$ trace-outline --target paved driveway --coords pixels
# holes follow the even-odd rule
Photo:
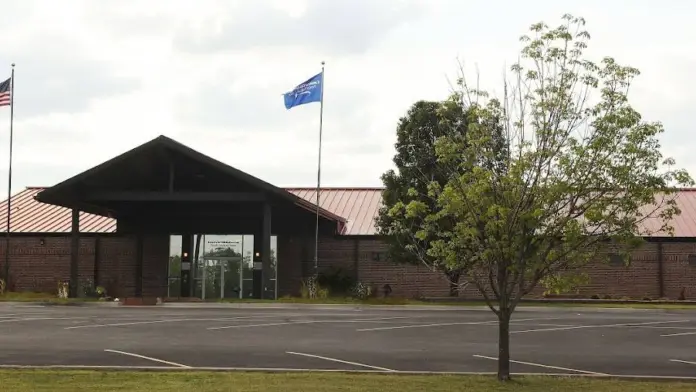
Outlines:
[[[452,372],[491,372],[496,370],[497,342],[497,321],[487,308],[430,310],[356,308],[188,308],[66,307],[62,306],[26,307],[0,305],[0,365],[114,366],[195,368],[199,367]],[[511,331],[513,372],[670,376],[696,376],[696,312],[684,311],[534,309],[521,308],[514,316]]]

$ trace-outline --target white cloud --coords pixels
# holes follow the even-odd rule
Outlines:
[[[668,132],[663,138],[664,151],[696,175],[696,160],[688,147],[692,128],[689,116],[696,94],[696,81],[690,74],[696,64],[696,30],[689,19],[696,7],[684,1],[651,2],[635,0],[564,2],[541,0],[526,2],[494,1],[474,3],[457,0],[268,0],[242,1],[220,0],[164,0],[101,2],[86,0],[22,0],[0,0],[0,48],[0,80],[13,61],[17,63],[15,129],[14,192],[28,185],[51,185],[162,134],[277,185],[315,185],[319,105],[312,104],[285,111],[281,94],[320,70],[320,61],[327,61],[324,122],[323,185],[380,185],[379,175],[391,166],[396,120],[418,99],[444,99],[449,89],[446,77],[456,75],[456,57],[463,59],[471,77],[477,64],[483,87],[498,91],[503,68],[517,58],[518,38],[532,23],[543,20],[556,25],[565,12],[586,17],[592,37],[590,52],[596,56],[611,55],[642,70],[631,98],[647,119],[663,121]],[[6,178],[9,117],[7,108],[0,108],[0,178]],[[5,180],[0,181],[0,194],[6,194]]]

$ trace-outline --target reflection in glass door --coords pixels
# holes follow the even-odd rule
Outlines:
[[[170,235],[170,244],[168,268],[168,290],[167,294],[169,298],[180,297],[181,293],[181,276],[182,254],[182,235]]]
[[[206,234],[189,236],[190,252],[189,256],[192,261],[191,269],[192,289],[191,295],[198,298],[211,300],[229,298],[254,298],[254,235],[222,235]],[[179,297],[181,294],[182,282],[181,283],[183,235],[170,235],[170,250],[168,274],[168,297]],[[272,236],[271,241],[270,267],[271,276],[267,277],[264,283],[264,298],[277,298],[277,236]]]
[[[271,291],[272,295],[266,297],[277,299],[278,286],[277,271],[277,236],[271,236],[270,269],[271,276],[267,277],[269,281],[267,285],[266,292]]]
[[[233,257],[207,256],[201,259],[201,269],[202,275],[201,280],[202,284],[201,295],[201,299],[228,298],[241,298],[243,283],[241,280],[241,257]]]
[[[195,296],[204,299],[243,298],[244,283],[242,278],[243,274],[243,242],[240,236],[230,235],[201,235],[194,239],[195,247],[194,259],[196,264],[194,281],[195,285]]]

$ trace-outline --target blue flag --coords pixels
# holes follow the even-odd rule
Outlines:
[[[286,109],[290,109],[297,106],[313,102],[321,102],[322,98],[323,82],[323,72],[316,75],[297,86],[291,91],[284,94],[284,101]]]

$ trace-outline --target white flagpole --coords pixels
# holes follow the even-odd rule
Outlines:
[[[322,60],[321,83],[320,110],[319,127],[319,136],[318,159],[317,179],[316,196],[316,214],[315,237],[314,264],[314,276],[316,277],[318,273],[318,252],[319,230],[320,197],[321,183],[321,161],[322,139],[323,118],[324,88],[324,84],[325,80],[324,76],[325,66],[325,62]]]

